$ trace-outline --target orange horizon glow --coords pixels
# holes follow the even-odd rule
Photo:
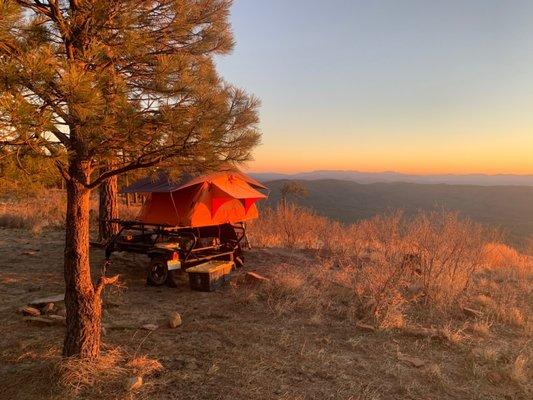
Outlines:
[[[284,146],[280,148],[276,145],[262,146],[258,147],[254,154],[254,160],[247,163],[245,169],[251,172],[265,172],[294,173],[318,170],[338,170],[368,172],[380,172],[391,171],[399,173],[426,175],[453,174],[484,174],[493,175],[502,174],[525,175],[533,175],[533,140],[532,143],[518,143],[515,149],[505,148],[496,142],[489,146],[474,152],[474,146],[452,147],[435,151],[427,146],[411,149],[386,149],[383,145],[381,149],[369,148],[359,150],[355,149],[350,155],[350,149],[332,149],[327,152],[321,152],[301,146],[294,149]]]

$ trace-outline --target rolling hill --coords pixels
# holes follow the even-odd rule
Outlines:
[[[431,184],[471,185],[492,186],[533,186],[533,175],[501,174],[433,174],[427,175],[405,174],[392,171],[378,172],[364,172],[349,170],[319,170],[292,174],[272,173],[251,173],[255,178],[264,181],[279,180],[283,179],[304,180],[331,179],[351,181],[361,183],[393,183],[397,182]]]
[[[523,242],[527,237],[533,236],[533,186],[487,186],[403,183],[382,183],[362,184],[350,181],[326,179],[300,181],[308,190],[308,197],[301,199],[290,199],[302,205],[314,209],[318,213],[343,222],[352,222],[394,209],[402,209],[409,215],[421,210],[429,210],[439,208],[458,211],[462,214],[482,223],[500,227],[506,232],[513,243]],[[267,205],[276,205],[280,198],[280,187],[289,180],[283,179],[266,182],[271,190]]]

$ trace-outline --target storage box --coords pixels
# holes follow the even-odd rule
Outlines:
[[[230,279],[230,273],[234,266],[233,261],[209,261],[187,269],[191,289],[194,290],[208,292],[213,291],[222,285],[222,284]]]

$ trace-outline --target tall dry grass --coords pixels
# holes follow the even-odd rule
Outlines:
[[[0,227],[16,229],[25,229],[35,234],[39,234],[44,230],[59,230],[64,228],[66,208],[66,192],[56,189],[48,189],[50,190],[35,191],[27,194],[13,193],[9,196],[4,196],[0,201]],[[122,218],[131,220],[135,218],[139,210],[139,206],[133,205],[129,207],[119,201],[119,214]],[[98,211],[98,203],[97,196],[91,197],[91,208],[90,212],[91,226],[97,227]]]
[[[532,264],[530,259],[508,246],[494,242],[498,238],[494,231],[452,212],[441,211],[421,213],[408,218],[400,212],[393,212],[346,226],[317,215],[310,211],[291,204],[263,211],[262,218],[250,224],[249,235],[251,242],[260,247],[286,247],[315,250],[316,258],[296,267],[278,265],[271,271],[272,279],[262,290],[265,297],[273,309],[281,313],[307,309],[314,314],[335,313],[340,316],[370,322],[382,328],[401,327],[408,321],[415,322],[424,317],[447,317],[460,313],[463,307],[475,306],[475,298],[491,284],[490,297],[497,305],[490,314],[514,326],[526,326],[528,313],[527,302],[531,297]],[[495,288],[495,279],[501,282]]]

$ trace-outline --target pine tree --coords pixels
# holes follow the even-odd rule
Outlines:
[[[229,53],[234,44],[228,20],[230,0],[161,0],[157,1],[119,0],[1,0],[0,8],[0,142],[5,146],[35,149],[52,158],[56,155],[47,149],[58,145],[67,150],[67,161],[57,160],[57,166],[65,182],[67,194],[66,234],[64,260],[64,270],[66,289],[67,327],[63,350],[63,356],[98,357],[100,345],[101,293],[104,287],[117,279],[103,277],[95,284],[91,279],[89,257],[89,194],[107,179],[132,170],[151,167],[171,159],[175,166],[199,165],[206,166],[224,162],[238,163],[249,159],[251,150],[258,142],[257,100],[223,81],[217,74],[213,57]]]

